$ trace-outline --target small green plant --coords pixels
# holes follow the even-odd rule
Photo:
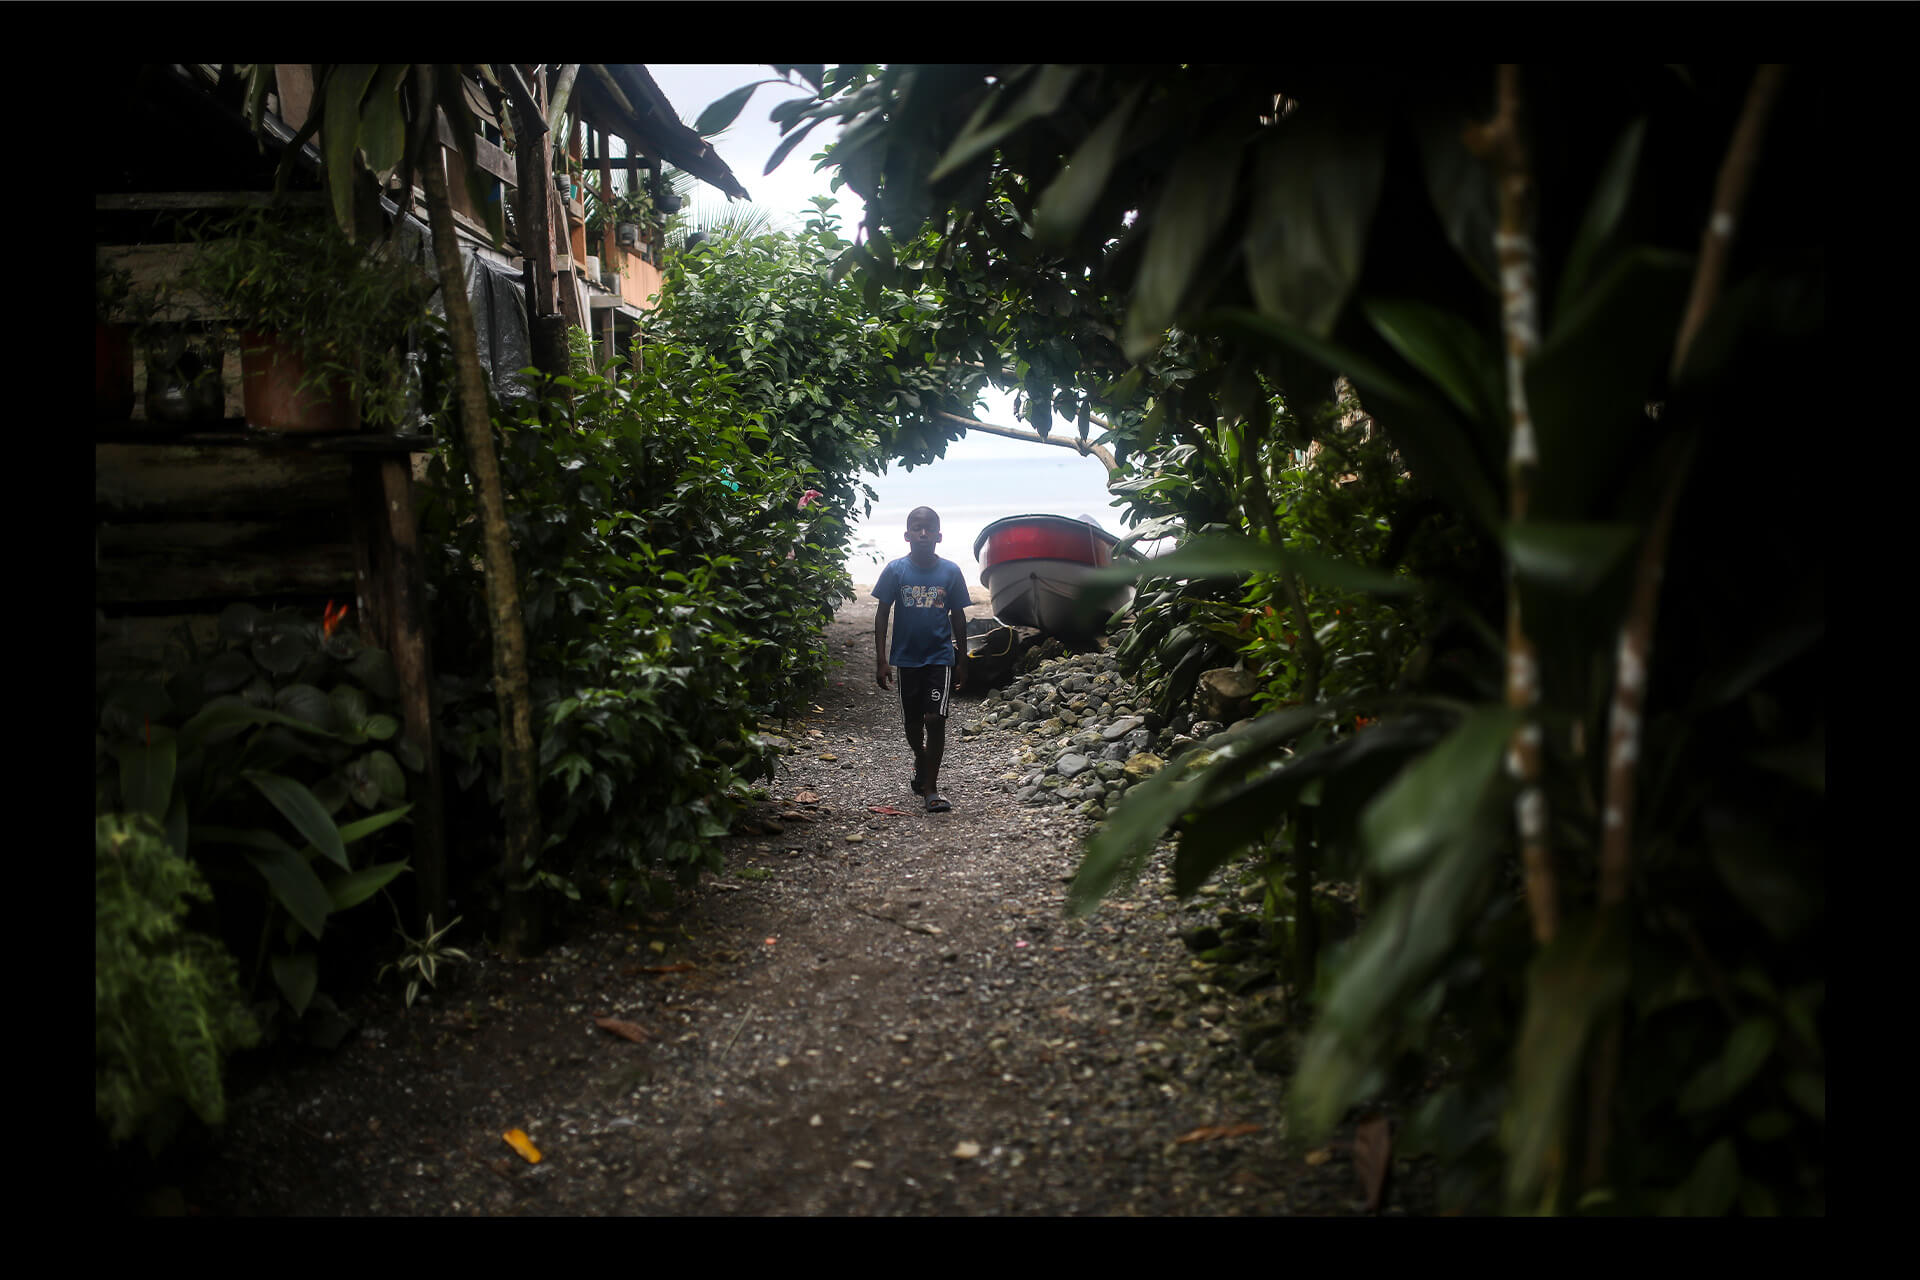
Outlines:
[[[405,991],[405,1004],[409,1010],[419,994],[422,984],[432,988],[439,965],[467,961],[472,958],[460,949],[443,945],[442,940],[463,918],[458,916],[436,931],[429,914],[424,936],[418,939],[410,937],[403,928],[395,927],[403,943],[403,952],[399,960],[381,966],[376,980],[383,980],[389,971],[410,976]]]
[[[381,861],[359,850],[380,846],[369,838],[408,814],[406,769],[421,770],[424,759],[387,708],[398,689],[390,660],[342,624],[345,608],[329,609],[324,619],[236,604],[221,614],[219,647],[204,656],[187,633],[171,673],[163,678],[104,674],[99,692],[96,746],[96,813],[141,812],[158,822],[176,853],[191,856],[223,890],[222,929],[232,945],[258,931],[254,986],[267,968],[294,1015],[303,1013],[318,987],[318,944],[329,917],[364,902],[408,868],[405,859]],[[114,672],[115,654],[105,649],[98,656],[102,672]]]
[[[275,215],[255,211],[199,231],[200,249],[183,276],[183,283],[216,305],[240,333],[277,334],[301,358],[303,389],[344,384],[358,397],[365,425],[395,428],[405,421],[416,396],[409,353],[420,348],[436,321],[426,304],[437,285],[405,254],[398,239],[356,245],[330,218]]]
[[[227,1054],[257,1043],[260,1031],[246,1009],[233,958],[215,939],[185,926],[192,905],[212,898],[205,879],[190,861],[173,851],[156,821],[142,814],[103,814],[96,818],[95,1082],[97,1118],[114,1144],[142,1135],[153,1152],[165,1143],[188,1108],[209,1126],[221,1123],[226,1109],[220,1071]]]

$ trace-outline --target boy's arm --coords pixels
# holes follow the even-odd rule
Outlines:
[[[888,659],[887,641],[891,601],[880,601],[877,608],[874,627],[875,651],[875,678],[877,686],[884,690],[892,688],[891,669]]]
[[[950,624],[954,638],[956,654],[953,672],[955,691],[964,688],[966,682],[968,669],[967,622],[964,606],[950,609]]]

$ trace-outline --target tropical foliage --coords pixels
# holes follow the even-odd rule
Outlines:
[[[225,1116],[225,1093],[220,1072],[227,1054],[258,1042],[259,1030],[247,1007],[232,957],[217,940],[187,926],[186,917],[195,904],[212,898],[206,882],[194,864],[173,849],[157,822],[148,815],[99,814],[96,818],[95,891],[95,1114],[111,1142],[120,1143],[141,1135],[156,1150],[188,1109],[206,1124],[219,1124]]]
[[[1244,854],[1287,868],[1270,909],[1295,916],[1296,992],[1316,1014],[1291,1094],[1304,1135],[1440,1074],[1406,1141],[1444,1154],[1453,1204],[1527,1211],[1819,1212],[1824,1208],[1823,576],[1818,553],[1771,507],[1763,477],[1826,399],[1818,79],[1747,67],[1374,68],[1262,65],[793,67],[818,93],[775,109],[788,151],[822,122],[845,124],[823,163],[867,202],[867,231],[839,260],[863,289],[928,286],[942,305],[939,342],[1020,391],[1035,429],[1101,417],[1115,454],[1145,461],[1138,506],[1186,531],[1135,625],[1167,630],[1134,658],[1172,686],[1228,655],[1263,672],[1266,711],[1135,790],[1090,850],[1074,889],[1083,907],[1173,831],[1186,890]],[[1349,469],[1363,494],[1299,469],[1303,452],[1356,447],[1319,409],[1344,374],[1380,437]],[[1325,876],[1362,881],[1370,909],[1352,941],[1323,947],[1305,898]]]

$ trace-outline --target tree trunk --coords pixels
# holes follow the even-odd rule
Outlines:
[[[523,954],[533,942],[531,902],[525,890],[517,890],[542,845],[535,791],[537,785],[525,627],[507,521],[501,475],[494,448],[484,374],[478,361],[476,331],[467,295],[444,171],[435,156],[422,166],[433,242],[457,370],[459,417],[479,504],[485,551],[483,567],[492,639],[494,683],[500,721],[505,831],[501,866],[504,907],[500,943],[509,956]]]

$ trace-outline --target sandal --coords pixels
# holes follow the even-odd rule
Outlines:
[[[925,805],[927,812],[931,813],[951,811],[952,805],[935,791],[928,791],[925,798]]]

